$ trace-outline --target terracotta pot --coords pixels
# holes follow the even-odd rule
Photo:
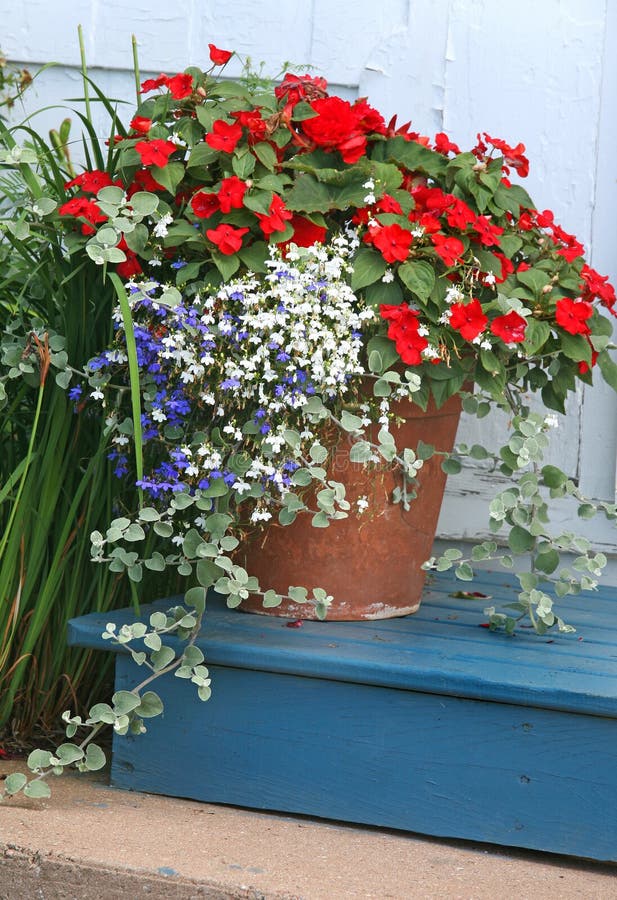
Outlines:
[[[323,588],[335,598],[328,612],[328,620],[354,620],[387,618],[412,614],[419,607],[426,574],[420,566],[430,556],[447,477],[441,469],[441,457],[436,456],[425,462],[418,475],[417,496],[408,512],[389,498],[401,479],[390,464],[364,466],[349,462],[349,436],[342,435],[328,472],[330,477],[345,484],[347,499],[352,506],[348,518],[336,521],[326,528],[313,528],[310,515],[300,515],[290,526],[270,525],[243,548],[237,559],[251,575],[257,576],[263,590],[272,589],[284,594],[291,585]],[[456,395],[438,410],[431,401],[426,412],[408,402],[398,404],[397,414],[405,419],[396,432],[397,446],[415,448],[421,439],[441,450],[452,450],[462,406]],[[280,607],[265,609],[258,597],[252,597],[240,607],[255,613],[307,619],[315,618],[312,605],[284,601]],[[368,498],[369,508],[361,515],[356,514],[356,500],[363,495]]]

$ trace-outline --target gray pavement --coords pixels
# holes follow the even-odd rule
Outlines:
[[[143,897],[149,900],[236,900],[347,900],[519,900],[617,900],[617,867],[468,843],[425,838],[411,834],[207,804],[111,789],[100,777],[76,775],[52,779],[52,799],[39,802],[20,796],[0,805],[0,900],[126,900]],[[24,768],[20,762],[0,761],[0,775]]]

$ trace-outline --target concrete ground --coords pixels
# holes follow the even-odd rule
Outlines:
[[[212,900],[345,900],[520,900],[617,900],[617,868],[543,854],[513,851],[492,846],[424,838],[417,835],[215,805],[115,790],[107,786],[104,777],[75,775],[52,780],[52,799],[36,802],[20,795],[0,805],[0,900],[182,900],[205,898]],[[0,776],[24,768],[21,762],[0,761]]]

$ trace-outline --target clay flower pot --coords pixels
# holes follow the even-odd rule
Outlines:
[[[430,556],[447,477],[441,468],[441,456],[434,456],[425,462],[418,475],[417,496],[408,511],[391,501],[392,492],[401,481],[395,467],[385,463],[365,466],[349,462],[350,439],[342,434],[329,469],[330,477],[344,483],[351,508],[348,518],[335,521],[327,528],[313,528],[310,515],[300,515],[290,526],[270,525],[243,548],[238,560],[249,573],[258,577],[262,589],[286,593],[289,586],[322,587],[335,598],[328,612],[328,620],[382,619],[415,613],[419,607],[426,574],[420,567]],[[409,402],[398,404],[397,415],[405,418],[396,431],[397,446],[415,448],[421,440],[445,452],[453,448],[461,410],[460,397],[454,396],[438,409],[430,402],[426,412]],[[315,617],[312,605],[284,601],[279,607],[264,609],[258,596],[242,602],[242,609],[261,614],[310,619]],[[358,516],[356,500],[365,496],[369,503],[368,509]]]

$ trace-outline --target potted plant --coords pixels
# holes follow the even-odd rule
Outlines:
[[[139,510],[121,510],[107,528],[92,534],[93,559],[139,583],[144,571],[174,568],[188,579],[185,607],[117,632],[111,624],[105,637],[124,643],[145,641],[132,657],[160,675],[175,668],[196,683],[203,699],[209,695],[207,672],[193,644],[211,587],[233,607],[247,604],[302,617],[336,615],[336,592],[299,572],[293,581],[270,576],[288,532],[308,539],[298,522],[308,516],[319,541],[308,554],[320,560],[340,520],[346,524],[344,551],[355,534],[370,570],[381,561],[392,568],[386,536],[415,509],[416,495],[434,489],[438,511],[445,475],[460,468],[459,456],[488,459],[513,481],[490,505],[491,529],[507,529],[505,551],[495,540],[479,543],[467,558],[456,548],[429,559],[437,513],[419,512],[410,529],[428,534],[412,564],[417,584],[402,613],[418,603],[424,570],[454,568],[462,581],[472,579],[474,561],[493,559],[512,567],[514,555],[529,554],[532,570],[518,574],[521,590],[510,614],[489,610],[491,627],[511,631],[527,615],[537,632],[572,629],[555,613],[547,582],[559,596],[593,588],[606,560],[574,535],[550,533],[546,495],[578,497],[582,516],[597,510],[556,466],[541,466],[550,418],[529,410],[528,395],[538,393],[547,409],[563,412],[565,399],[580,381],[589,385],[595,367],[616,388],[617,374],[609,353],[615,292],[609,282],[586,264],[581,244],[535,204],[515,179],[528,173],[524,147],[484,134],[464,153],[443,133],[430,139],[383,117],[364,98],[351,103],[328,93],[324,78],[287,74],[277,86],[221,80],[212,73],[232,55],[210,44],[211,67],[151,78],[141,84],[142,100],[128,127],[111,136],[106,169],[90,168],[66,182],[67,201],[40,214],[64,231],[68,254],[102,267],[118,293],[114,340],[89,363],[71,389],[79,416],[93,403],[104,404],[117,476],[135,480],[143,495]],[[484,417],[494,405],[510,412],[512,429],[506,445],[494,456],[478,445],[452,449],[460,408]],[[144,717],[160,711],[152,692],[140,693],[150,677],[133,694],[87,720],[92,732],[73,757],[87,768],[85,747],[106,721],[121,731],[142,729]],[[173,631],[189,642],[179,656],[162,642]],[[155,534],[161,540],[153,551],[141,556],[140,543]],[[578,554],[573,568],[561,567],[562,550]],[[397,556],[410,556],[404,523]],[[69,739],[83,722],[66,714]],[[53,761],[37,759],[39,773]],[[599,504],[614,519],[614,505]]]

